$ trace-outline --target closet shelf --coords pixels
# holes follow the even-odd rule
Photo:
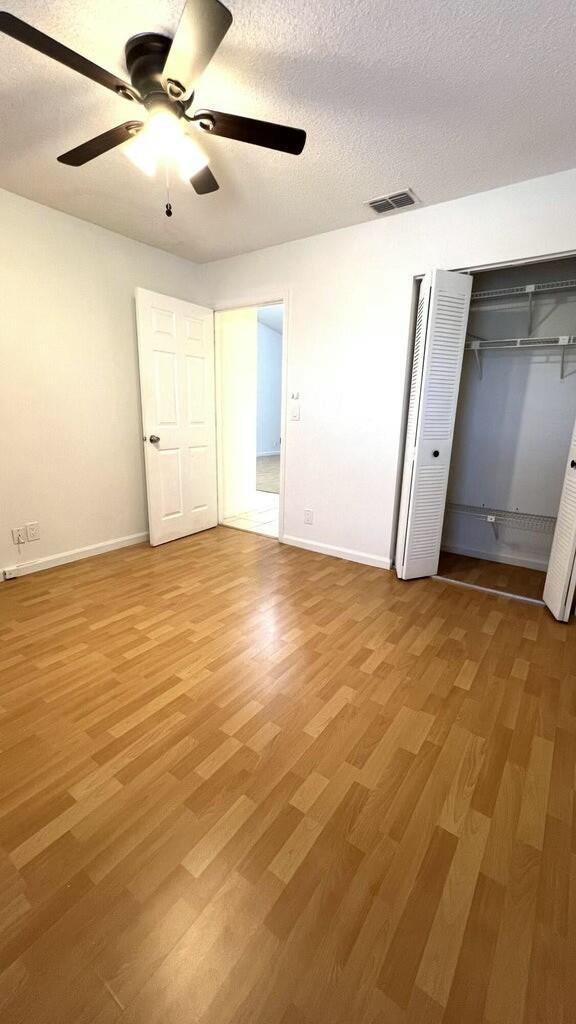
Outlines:
[[[466,349],[470,350],[485,351],[508,349],[533,349],[539,347],[553,347],[572,346],[576,345],[576,336],[566,335],[564,336],[536,337],[527,337],[496,339],[479,339],[469,337],[466,342]]]
[[[471,303],[473,305],[478,301],[489,299],[510,297],[553,292],[576,290],[576,279],[565,280],[552,282],[533,283],[528,285],[472,292]]]
[[[482,339],[468,336],[465,345],[465,351],[473,351],[475,358],[480,379],[483,376],[481,354],[490,351],[517,350],[525,351],[546,348],[557,349],[561,352],[560,379],[563,380],[565,375],[565,354],[567,349],[576,346],[576,336],[566,335],[562,336],[536,337],[535,336],[503,339]]]
[[[488,507],[447,502],[447,508],[449,512],[485,521],[493,527],[504,526],[510,526],[519,529],[545,533],[550,533],[554,531],[556,518],[552,516],[537,515],[518,511],[505,510]]]

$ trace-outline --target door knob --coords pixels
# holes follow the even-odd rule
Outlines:
[[[160,437],[154,434],[151,434],[149,438],[150,443],[155,444],[159,442],[160,441]]]
[[[432,453],[433,457],[437,458],[438,456],[439,458],[439,450],[435,449]]]
[[[576,467],[576,460],[572,459],[570,463],[571,468],[575,469]]]

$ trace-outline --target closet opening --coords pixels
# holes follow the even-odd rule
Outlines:
[[[411,580],[428,576],[543,603],[558,621],[568,622],[572,615],[576,584],[576,256],[473,271],[430,270],[420,281],[417,298],[395,556],[397,578]]]
[[[437,575],[444,579],[538,601],[542,600],[576,413],[576,258],[572,257],[474,272],[457,403]]]

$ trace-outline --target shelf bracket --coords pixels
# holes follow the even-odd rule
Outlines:
[[[495,516],[490,514],[486,516],[486,520],[492,527],[494,534],[496,540],[499,540],[499,533],[498,524]]]
[[[563,381],[565,378],[565,358],[566,348],[569,343],[569,336],[560,336],[559,339],[559,344],[561,348],[560,380]]]
[[[483,379],[483,371],[482,360],[479,349],[479,341],[475,339],[472,339],[471,346],[472,351],[473,351],[477,368],[480,379]]]
[[[528,329],[527,336],[530,337],[532,336],[533,326],[533,297],[535,289],[535,285],[534,284],[526,286],[526,292],[528,295]]]

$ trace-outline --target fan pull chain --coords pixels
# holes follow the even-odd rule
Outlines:
[[[172,206],[170,200],[170,188],[169,167],[166,161],[165,168],[166,198],[165,213],[168,218],[173,216]]]

